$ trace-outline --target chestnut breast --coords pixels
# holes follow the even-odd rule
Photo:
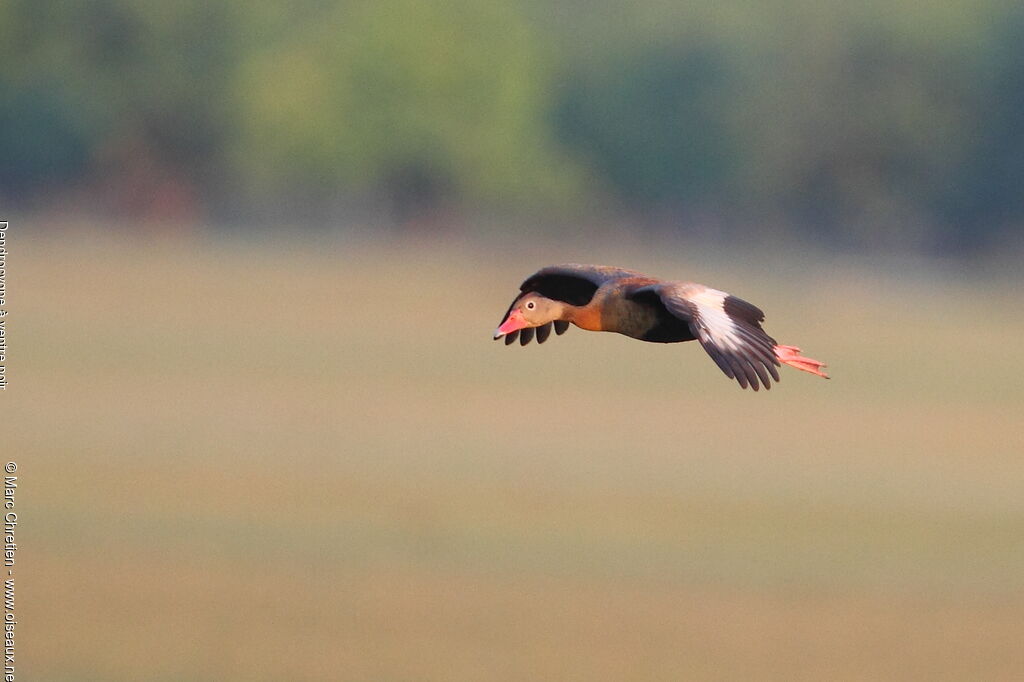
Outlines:
[[[627,293],[639,287],[657,283],[655,279],[643,277],[630,277],[617,280],[599,288],[590,304],[587,308],[595,309],[599,316],[595,321],[599,323],[596,330],[615,332],[639,339],[643,338],[646,333],[658,323],[658,312],[649,306],[639,304],[626,298]]]

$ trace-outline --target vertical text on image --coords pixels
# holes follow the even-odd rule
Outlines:
[[[6,390],[7,386],[6,362],[7,348],[7,333],[6,318],[8,313],[6,309],[7,295],[7,230],[9,225],[8,221],[0,221],[0,390]]]
[[[4,579],[3,598],[3,650],[4,660],[2,682],[15,682],[15,645],[16,627],[18,623],[15,611],[15,580],[14,576],[15,554],[17,548],[16,535],[19,515],[14,511],[18,477],[14,475],[18,469],[17,463],[9,460],[4,467],[4,509],[8,510],[3,514],[4,526],[4,565],[7,569],[7,575]]]

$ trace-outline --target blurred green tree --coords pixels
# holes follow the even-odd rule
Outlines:
[[[590,70],[572,78],[562,91],[556,117],[557,134],[616,188],[621,198],[635,207],[650,204],[704,203],[720,197],[732,181],[736,158],[734,131],[720,112],[733,92],[727,61],[715,49],[699,46],[650,48],[614,61],[611,67]]]
[[[3,12],[7,57],[0,68],[0,82],[20,96],[12,103],[4,96],[6,115],[18,119],[17,129],[7,129],[23,143],[48,153],[11,172],[21,177],[60,178],[86,167],[94,181],[93,190],[116,199],[115,210],[123,208],[149,216],[169,190],[188,212],[207,189],[216,188],[225,171],[221,140],[227,136],[228,113],[222,93],[226,91],[236,62],[231,3],[182,0],[172,3],[134,2],[130,0],[91,0],[62,3],[38,3],[31,0],[9,0]],[[25,172],[35,165],[45,165],[48,171]],[[32,116],[33,110],[52,114]]]
[[[956,166],[952,181],[937,201],[950,227],[942,235],[944,247],[961,251],[977,249],[980,235],[992,234],[997,237],[1009,232],[1021,233],[1024,228],[1024,7],[1014,7],[996,29],[993,42],[980,52],[982,65],[970,91],[969,112],[962,132],[969,148],[964,162]]]
[[[265,186],[283,181],[336,190],[383,193],[399,207],[412,211],[444,201],[528,206],[564,202],[578,192],[580,173],[553,142],[545,117],[551,83],[551,69],[533,31],[511,4],[494,0],[456,0],[440,3],[399,0],[386,3],[367,1],[338,4],[313,15],[301,30],[293,31],[247,55],[236,90],[239,133],[234,145],[240,165]]]

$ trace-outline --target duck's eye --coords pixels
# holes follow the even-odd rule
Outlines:
[[[534,301],[531,301],[527,302],[526,307],[529,310],[533,310],[536,306],[535,302]]]

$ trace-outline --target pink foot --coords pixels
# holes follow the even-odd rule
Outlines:
[[[803,371],[828,379],[828,375],[821,371],[821,368],[827,366],[825,363],[809,358],[800,355],[801,349],[794,346],[780,345],[776,345],[774,349],[777,357],[782,363]]]

